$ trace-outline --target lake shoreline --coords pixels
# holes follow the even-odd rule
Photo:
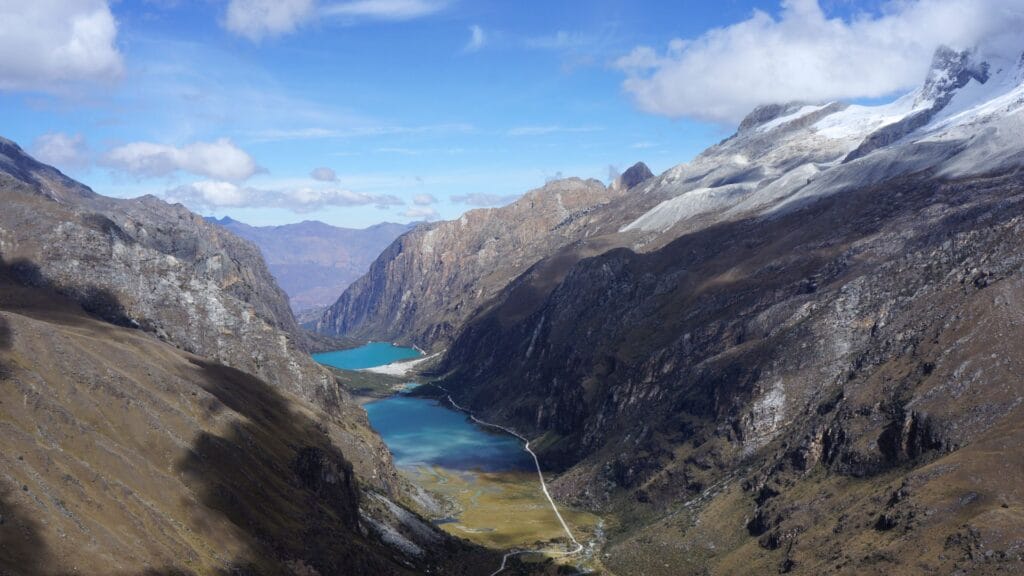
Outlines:
[[[539,461],[530,449],[528,440],[510,429],[477,420],[472,414],[451,401],[442,387],[429,382],[413,386],[406,377],[418,366],[440,354],[399,359],[376,366],[345,368],[365,361],[364,352],[373,351],[386,360],[395,355],[419,351],[378,343],[371,347],[332,355],[339,380],[346,380],[355,400],[366,410],[371,425],[384,441],[399,472],[410,482],[446,503],[447,513],[430,519],[440,528],[453,535],[490,548],[506,551],[505,561],[511,556],[533,554],[554,559],[590,562],[594,547],[601,539],[603,520],[590,512],[558,506],[547,493]]]

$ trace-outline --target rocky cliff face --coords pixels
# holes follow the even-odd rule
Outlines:
[[[315,308],[322,309],[334,303],[347,286],[364,274],[377,256],[400,235],[412,229],[414,225],[383,223],[359,230],[335,227],[316,221],[305,221],[300,223],[280,226],[251,226],[229,218],[211,221],[258,246],[271,273],[288,295],[290,304],[297,314]]]
[[[398,239],[372,264],[369,272],[350,287],[324,315],[317,327],[318,331],[336,335],[408,342],[427,348],[444,346],[452,339],[467,318],[510,282],[543,257],[598,233],[602,224],[590,215],[601,206],[622,198],[627,186],[606,187],[595,180],[568,179],[551,183],[527,194],[512,205],[502,208],[470,211],[458,220],[424,225]],[[628,173],[633,180],[643,178],[645,167]]]
[[[5,208],[0,214],[0,256],[30,283],[50,287],[75,298],[89,310],[116,324],[139,327],[191,352],[256,375],[274,385],[329,407],[344,403],[332,377],[303,353],[303,344],[285,296],[268,271],[257,248],[197,216],[180,205],[173,206],[151,196],[126,201],[103,197],[32,159],[10,141],[0,142],[0,198]]]
[[[554,258],[544,259],[494,297],[458,334],[439,370],[457,401],[531,436],[543,462],[564,472],[554,487],[565,498],[620,514],[622,524],[607,551],[610,568],[625,573],[669,574],[718,572],[875,573],[1010,573],[1022,567],[1024,492],[1004,475],[1024,457],[1012,443],[1023,434],[1017,343],[1024,320],[1013,304],[1023,288],[1024,192],[1018,169],[1024,164],[1024,92],[1016,66],[983,66],[960,54],[935,61],[978,73],[951,74],[938,107],[919,90],[883,111],[829,104],[782,106],[757,112],[736,136],[644,185],[648,195],[665,199],[615,232],[588,240],[613,249],[574,257],[554,281],[541,273]],[[927,118],[893,138],[876,138],[879,131],[927,108]]]

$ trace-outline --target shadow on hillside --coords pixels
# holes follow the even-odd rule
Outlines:
[[[11,349],[13,342],[13,335],[6,319],[0,316],[0,351],[5,351]],[[0,359],[0,381],[7,379],[10,374],[10,370],[6,365],[2,359]]]
[[[304,565],[322,574],[403,574],[381,548],[372,546],[359,532],[359,491],[352,467],[328,437],[324,426],[291,410],[285,398],[268,385],[247,373],[198,359],[193,363],[203,371],[202,387],[225,406],[243,416],[226,435],[200,434],[186,457],[176,465],[205,506],[222,514],[245,539],[250,552],[244,558],[236,558],[228,574],[288,572]]]
[[[36,263],[26,259],[15,259],[8,262],[0,255],[0,277],[27,287],[53,290],[58,294],[74,301],[87,313],[104,321],[122,327],[135,328],[139,325],[131,319],[115,293],[106,288],[88,284],[81,286],[63,286],[51,281]]]
[[[12,347],[13,337],[11,331],[6,319],[0,317],[0,350],[8,350]]]
[[[50,556],[48,548],[40,534],[39,525],[15,503],[16,490],[5,484],[0,484],[0,576],[8,576],[23,575],[28,576],[45,573]]]
[[[238,414],[218,433],[199,433],[186,455],[174,464],[182,479],[207,512],[205,518],[186,518],[198,541],[224,542],[225,521],[206,522],[215,516],[227,521],[232,536],[243,543],[244,552],[229,560],[218,573],[226,575],[273,574],[346,574],[401,575],[413,573],[407,559],[362,531],[359,508],[360,490],[351,465],[329,437],[326,426],[307,413],[293,411],[294,404],[277,390],[252,375],[205,360],[194,359],[195,372],[189,379],[214,397],[204,403],[211,415],[227,408]],[[47,545],[46,514],[30,504],[31,493],[21,494],[21,487],[0,483],[0,576],[58,576],[72,558],[56,558]],[[55,293],[37,265],[25,260],[6,262],[0,259],[0,309],[43,311],[48,322],[55,310],[64,309],[75,317],[81,317],[72,302],[74,295]],[[449,540],[428,551],[430,564],[449,565],[451,557],[487,568],[501,561],[493,553]],[[0,364],[15,335],[5,319],[0,316]],[[181,576],[193,573],[176,562],[171,566],[146,571],[144,576]],[[117,315],[121,309],[115,300],[91,300]],[[441,573],[479,574],[483,569],[465,570],[458,568]],[[145,538],[145,533],[123,536]],[[94,314],[103,307],[90,306]]]

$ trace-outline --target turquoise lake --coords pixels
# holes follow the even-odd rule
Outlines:
[[[532,471],[534,467],[532,459],[524,450],[519,440],[507,434],[491,431],[473,422],[464,414],[433,400],[399,394],[388,398],[367,403],[364,407],[373,426],[392,452],[396,464],[400,467],[437,466],[453,470],[495,472]],[[320,363],[338,368],[352,370],[374,367],[422,356],[417,350],[376,342],[354,349],[317,354],[312,357]],[[406,390],[416,386],[411,384]]]
[[[421,356],[420,352],[413,348],[399,347],[389,343],[377,342],[372,342],[359,348],[315,354],[311,355],[317,362],[340,369],[357,370],[389,364],[395,362],[417,358]]]
[[[535,468],[532,459],[524,450],[520,440],[503,433],[494,433],[473,422],[464,414],[442,405],[434,400],[402,395],[398,395],[364,405],[372,426],[376,429],[390,449],[398,467],[437,466],[451,470],[495,472],[530,471]]]

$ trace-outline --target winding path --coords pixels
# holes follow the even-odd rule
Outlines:
[[[457,410],[467,414],[474,422],[482,426],[498,429],[523,441],[525,450],[530,454],[533,459],[542,491],[566,534],[575,547],[572,551],[558,553],[558,555],[568,557],[582,552],[584,547],[575,537],[550,494],[537,456],[530,447],[530,440],[512,429],[478,419],[472,412],[456,403],[447,389],[437,384],[429,384],[441,390],[446,394],[449,403]],[[506,569],[508,559],[514,556],[532,553],[541,552],[540,550],[516,550],[507,553],[503,556],[501,566],[489,576],[495,576]]]

